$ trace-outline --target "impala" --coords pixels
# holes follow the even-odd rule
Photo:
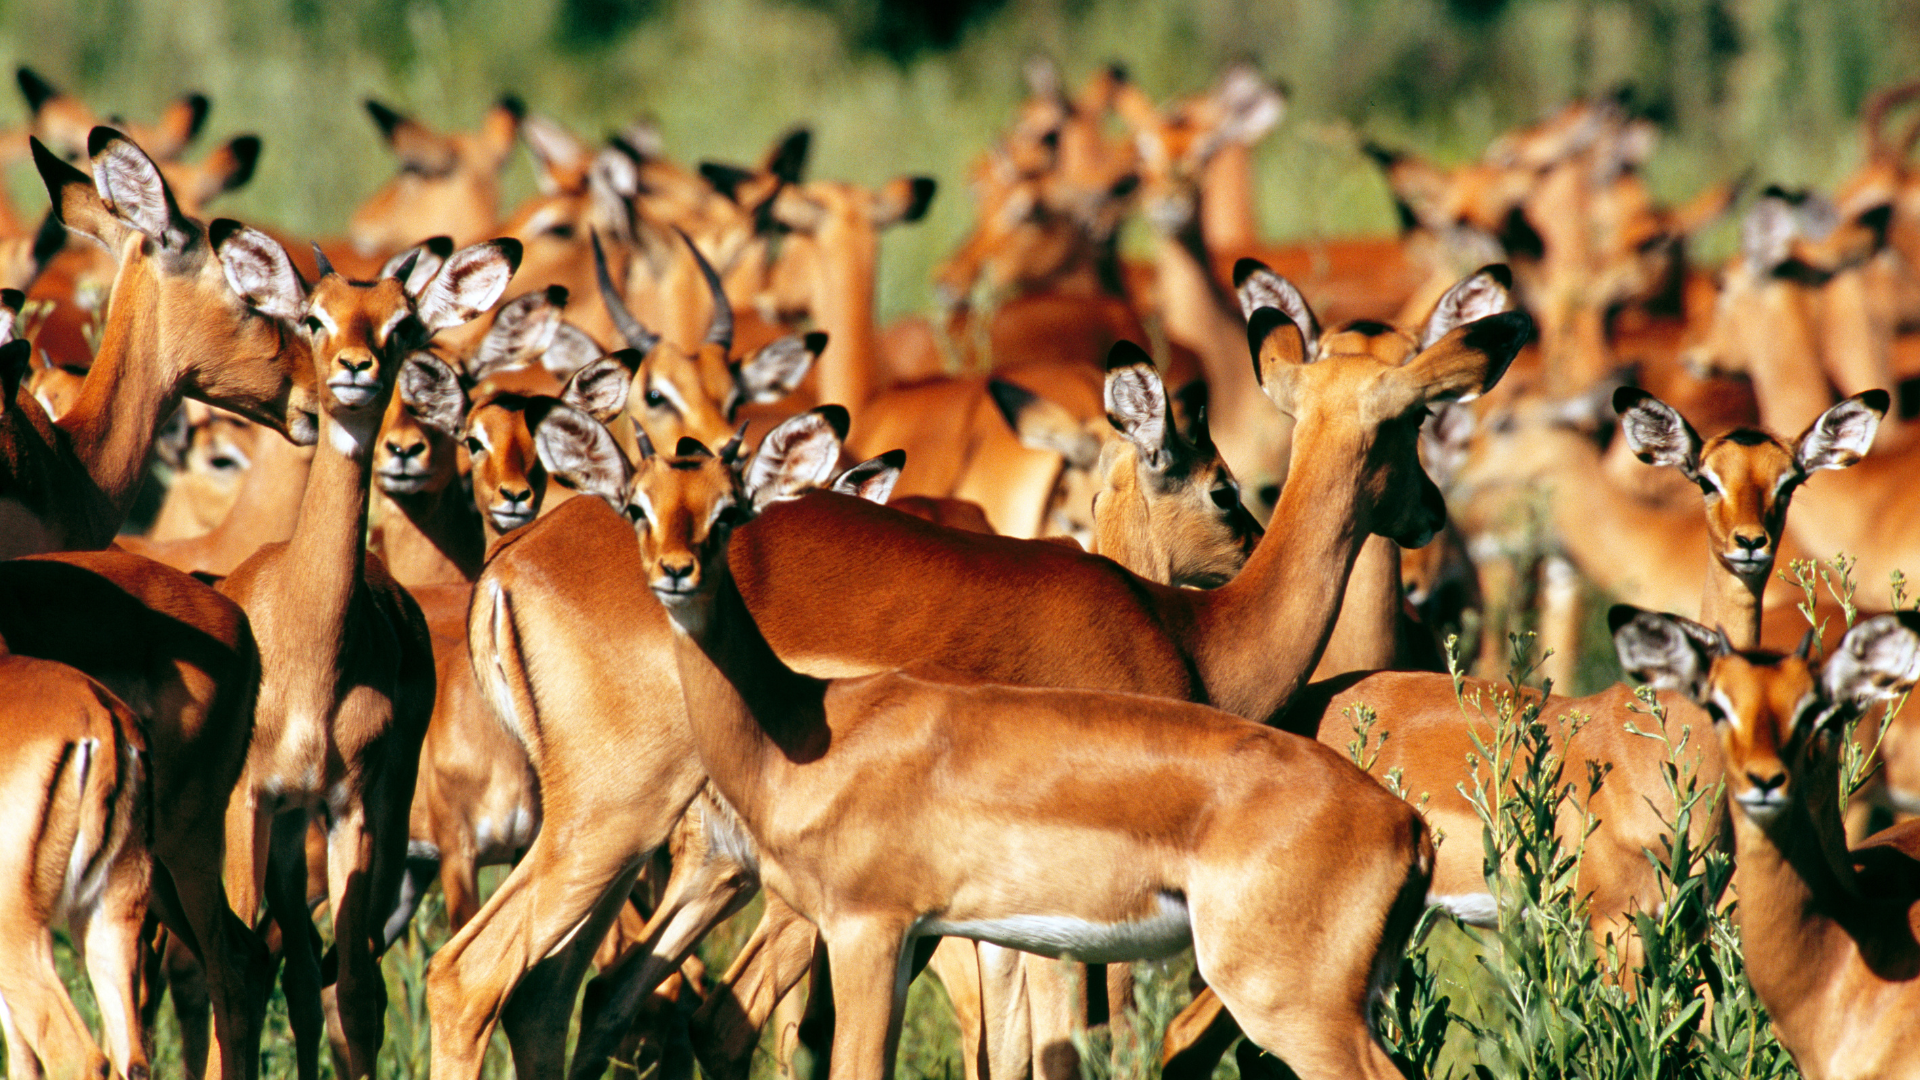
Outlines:
[[[0,953],[0,1021],[12,1074],[29,1078],[97,1076],[145,1077],[148,1064],[136,999],[141,927],[146,914],[150,867],[146,836],[151,822],[143,736],[138,717],[105,687],[65,664],[10,654],[0,642],[0,788],[6,808],[0,826]],[[107,1044],[105,1056],[94,1042],[69,997],[54,964],[53,928],[65,922],[93,989]]]
[[[1331,357],[1304,366],[1303,338],[1286,315],[1270,310],[1250,333],[1269,394],[1316,432],[1316,465],[1289,487],[1289,513],[1301,523],[1286,543],[1264,542],[1237,583],[1211,593],[1154,588],[1099,559],[1054,546],[951,532],[857,500],[822,493],[770,507],[733,547],[742,566],[793,560],[815,568],[862,568],[850,594],[824,588],[789,597],[762,597],[768,612],[816,610],[783,646],[823,667],[871,671],[931,657],[959,672],[1046,685],[1129,688],[1187,700],[1199,696],[1264,718],[1300,683],[1324,640],[1299,629],[1330,624],[1342,574],[1369,529],[1420,541],[1437,528],[1438,516],[1412,452],[1417,416],[1428,399],[1477,394],[1496,379],[1527,331],[1524,315],[1498,315],[1459,327],[1405,366],[1363,355]],[[608,585],[634,579],[632,542],[592,500],[578,500],[501,547],[482,579],[471,622],[475,667],[504,721],[518,732],[542,778],[545,824],[528,857],[469,926],[440,953],[430,974],[438,1076],[469,1076],[505,998],[530,965],[576,932],[588,939],[643,857],[660,843],[703,780],[684,774],[688,740],[677,690],[646,675],[670,655],[664,619],[653,599]],[[597,768],[591,747],[609,736],[645,750],[656,780],[634,787],[635,768],[616,778]],[[531,1025],[559,976],[551,968],[534,991],[523,987],[504,1013],[511,1027]],[[789,986],[806,970],[783,954],[771,984]],[[896,600],[936,595],[941,603],[909,613]],[[571,628],[617,626],[621,633],[579,639]],[[615,845],[583,843],[582,832],[623,838]],[[580,575],[589,551],[598,574]]]
[[[1609,614],[1622,665],[1637,679],[1685,694],[1710,714],[1726,761],[1736,858],[1733,882],[1747,975],[1772,1020],[1774,1032],[1808,1080],[1868,1076],[1892,1079],[1920,1077],[1920,1034],[1911,1021],[1920,1004],[1920,887],[1915,886],[1920,834],[1910,823],[1875,835],[1848,852],[1839,819],[1840,727],[1876,701],[1897,698],[1920,681],[1920,639],[1911,613],[1875,616],[1852,629],[1822,666],[1808,662],[1812,633],[1793,654],[1736,650],[1723,635],[1677,616],[1654,614],[1621,605]]]
[[[837,1018],[832,1076],[890,1076],[914,939],[944,933],[1099,961],[1163,955],[1193,941],[1200,967],[1258,1041],[1307,1076],[1398,1075],[1368,1028],[1369,997],[1396,966],[1431,866],[1432,847],[1412,809],[1371,785],[1330,751],[1201,706],[1118,694],[946,684],[896,672],[836,682],[805,677],[779,661],[732,584],[725,553],[741,491],[730,460],[686,439],[674,457],[650,457],[629,489],[649,581],[668,614],[695,743],[719,791],[757,842],[770,884],[820,926],[833,967]],[[1309,840],[1337,805],[1346,844],[1336,859]],[[1156,776],[1162,800],[1141,806],[1134,796],[1140,776]],[[1021,739],[1054,748],[1051,757],[1009,753]],[[1260,932],[1287,922],[1296,927],[1276,942]]]
[[[318,449],[293,538],[261,549],[220,586],[247,611],[262,650],[262,682],[246,776],[229,815],[228,859],[236,909],[251,916],[263,886],[286,951],[286,988],[303,1080],[316,1076],[320,1015],[318,958],[312,952],[306,890],[305,840],[309,813],[321,813],[328,829],[328,889],[339,957],[338,998],[347,1075],[370,1076],[383,1034],[385,993],[378,967],[384,918],[400,881],[419,749],[433,704],[433,666],[427,630],[418,607],[364,548],[373,445],[402,361],[437,330],[466,322],[497,301],[517,262],[518,242],[502,240],[457,251],[429,280],[409,279],[418,295],[402,284],[412,266],[372,283],[350,282],[328,268],[310,294],[296,274],[263,283],[256,301],[302,326],[327,395],[323,402],[326,439]]]

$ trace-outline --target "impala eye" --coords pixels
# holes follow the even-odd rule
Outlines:
[[[1212,489],[1210,496],[1214,504],[1223,511],[1231,510],[1239,505],[1239,491],[1230,485]]]
[[[645,404],[650,408],[663,408],[668,407],[668,402],[665,396],[655,389],[649,387],[646,391],[644,396]]]
[[[546,230],[546,235],[561,240],[571,240],[575,235],[575,227],[570,223],[559,223]]]
[[[470,436],[465,439],[464,444],[471,455],[478,455],[484,453],[486,448],[484,443],[476,437]]]
[[[303,325],[309,332],[317,335],[324,331],[324,326],[316,317],[310,315],[303,320]]]

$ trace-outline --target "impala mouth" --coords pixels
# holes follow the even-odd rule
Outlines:
[[[1789,806],[1789,795],[1782,787],[1768,792],[1750,790],[1736,794],[1735,798],[1745,813],[1757,823],[1764,825],[1776,819]]]
[[[1726,553],[1721,556],[1722,562],[1735,574],[1745,577],[1764,577],[1770,573],[1774,560],[1774,555],[1770,552],[1765,553],[1740,551]]]
[[[380,488],[387,494],[402,495],[418,494],[425,490],[431,478],[431,474],[423,470],[417,471],[404,468],[378,471]]]
[[[489,509],[489,517],[498,531],[505,533],[526,525],[534,519],[535,513],[532,508],[508,508],[494,507]]]
[[[329,381],[327,385],[338,403],[349,410],[362,408],[374,402],[378,396],[379,388],[377,381],[370,379],[363,380],[350,375],[340,375]]]

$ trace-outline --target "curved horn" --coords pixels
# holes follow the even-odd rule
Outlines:
[[[630,347],[640,351],[643,355],[652,351],[659,342],[659,336],[649,331],[627,308],[611,278],[597,230],[592,230],[590,234],[594,256],[596,279],[603,299],[615,326]]]
[[[319,276],[323,278],[337,273],[318,243],[314,242],[312,246],[317,264]]]
[[[726,296],[718,274],[684,230],[675,225],[675,230],[687,244],[707,284],[713,299],[713,309],[705,339],[706,342],[719,344],[724,351],[731,351],[734,334],[734,313]]]

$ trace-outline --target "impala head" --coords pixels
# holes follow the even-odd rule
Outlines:
[[[406,496],[442,490],[458,474],[458,440],[468,403],[466,394],[451,366],[430,352],[420,349],[407,356],[401,368],[396,390],[389,402],[373,457],[374,480],[387,495]]]
[[[1119,86],[1114,95],[1116,110],[1134,131],[1143,178],[1142,201],[1149,219],[1163,231],[1175,231],[1192,221],[1197,210],[1202,172],[1217,152],[1231,145],[1251,146],[1278,125],[1285,112],[1286,95],[1266,82],[1250,65],[1240,64],[1228,69],[1217,86],[1209,92],[1179,101],[1163,110],[1155,109],[1144,93],[1131,81]]]
[[[518,126],[525,109],[516,98],[504,97],[484,117],[478,132],[443,134],[374,100],[365,102],[367,110],[401,164],[401,172],[360,206],[349,223],[348,236],[357,249],[370,253],[400,248],[425,235],[448,234],[458,242],[469,242],[493,228],[498,219],[499,175],[514,148]]]
[[[1676,468],[1704,492],[1711,552],[1722,567],[1751,584],[1763,584],[1770,575],[1793,492],[1816,470],[1847,468],[1866,454],[1891,399],[1883,389],[1866,391],[1830,407],[1793,443],[1754,428],[1738,428],[1704,441],[1678,411],[1635,387],[1617,389],[1612,399],[1627,443],[1642,462]]]
[[[1793,654],[1733,651],[1724,633],[1710,630],[1688,619],[1617,605],[1608,616],[1621,662],[1630,677],[1649,685],[1686,694],[1712,717],[1725,754],[1730,795],[1746,816],[1764,828],[1779,819],[1813,769],[1830,768],[1840,722],[1858,716],[1872,703],[1907,693],[1920,678],[1920,624],[1911,613],[1880,615],[1862,622],[1848,633],[1824,666],[1809,662],[1813,631]]]
[[[797,385],[827,343],[827,335],[817,332],[780,338],[743,360],[732,359],[734,316],[718,274],[690,239],[684,243],[692,265],[704,279],[712,304],[707,330],[701,342],[692,351],[665,340],[642,325],[626,307],[607,270],[603,252],[596,237],[594,244],[599,286],[616,325],[629,347],[645,359],[635,380],[635,401],[630,407],[642,429],[661,446],[688,437],[718,445],[735,429],[735,415],[744,404],[777,401]]]
[[[93,128],[109,122],[77,98],[59,90],[25,65],[16,69],[16,79],[31,112],[29,133],[69,164],[82,165],[90,158],[89,137]],[[180,156],[200,131],[211,105],[203,94],[190,93],[169,104],[157,122],[151,125],[112,122],[160,162],[172,162]]]
[[[784,185],[766,206],[766,215],[783,231],[778,256],[765,266],[764,280],[751,286],[761,294],[756,304],[782,312],[819,312],[842,299],[850,282],[872,282],[877,261],[880,232],[895,225],[916,222],[924,216],[938,188],[933,178],[903,175],[873,189],[845,182],[825,181]],[[838,252],[844,261],[843,276],[824,277],[826,251]]]
[[[1511,277],[1501,264],[1483,268],[1446,292],[1417,334],[1378,323],[1358,320],[1323,335],[1309,306],[1293,285],[1254,260],[1241,260],[1234,270],[1243,309],[1249,312],[1248,339],[1261,388],[1281,411],[1296,418],[1295,457],[1302,467],[1354,469],[1362,479],[1361,526],[1410,548],[1423,545],[1445,525],[1445,501],[1420,464],[1418,448],[1421,426],[1434,403],[1472,400],[1496,384],[1532,333],[1532,320],[1522,312],[1509,311]],[[1336,466],[1334,452],[1348,463]]]
[[[469,247],[451,255],[432,275],[413,274],[415,259],[407,259],[374,282],[352,281],[333,271],[321,255],[322,276],[308,294],[295,276],[271,301],[297,319],[312,348],[317,374],[324,388],[323,405],[337,449],[354,457],[370,450],[406,357],[423,347],[435,332],[465,323],[496,303],[518,263],[518,242],[498,240]]]
[[[32,152],[59,219],[67,228],[97,240],[120,259],[109,320],[109,338],[119,324],[127,336],[114,339],[154,351],[175,392],[229,409],[272,428],[303,446],[315,441],[320,403],[310,344],[298,325],[306,289],[283,248],[269,236],[224,218],[205,225],[183,213],[158,168],[136,145],[116,131],[101,126],[91,132],[92,179],[70,166],[36,142]]]
[[[1190,440],[1176,429],[1165,388],[1150,358],[1134,344],[1122,341],[1110,352],[1104,393],[1107,419],[1120,438],[1107,440],[1097,468],[1102,487],[1094,496],[1095,550],[1151,579],[1174,585],[1211,588],[1229,581],[1246,564],[1263,531],[1242,503],[1239,486],[1209,437],[1202,408]]]
[[[579,413],[598,425],[610,424],[623,411],[639,356],[631,350],[623,350],[582,365],[567,382],[559,398],[503,392],[492,393],[475,405],[465,422],[463,441],[469,457],[474,498],[491,538],[532,522],[546,505],[549,471],[536,439],[542,426],[557,413]]]
[[[585,494],[596,495],[634,522],[651,587],[678,619],[681,606],[712,590],[716,560],[723,559],[730,530],[769,504],[827,484],[833,476],[847,424],[847,410],[837,405],[822,406],[788,419],[767,434],[749,467],[739,437],[730,438],[716,453],[692,438],[682,439],[673,455],[658,454],[643,435],[638,464],[628,462],[604,425],[578,410],[557,404],[537,432],[540,454],[559,479]],[[871,474],[898,469],[899,461],[882,458],[868,465]],[[849,480],[850,487],[868,483],[872,475]]]

